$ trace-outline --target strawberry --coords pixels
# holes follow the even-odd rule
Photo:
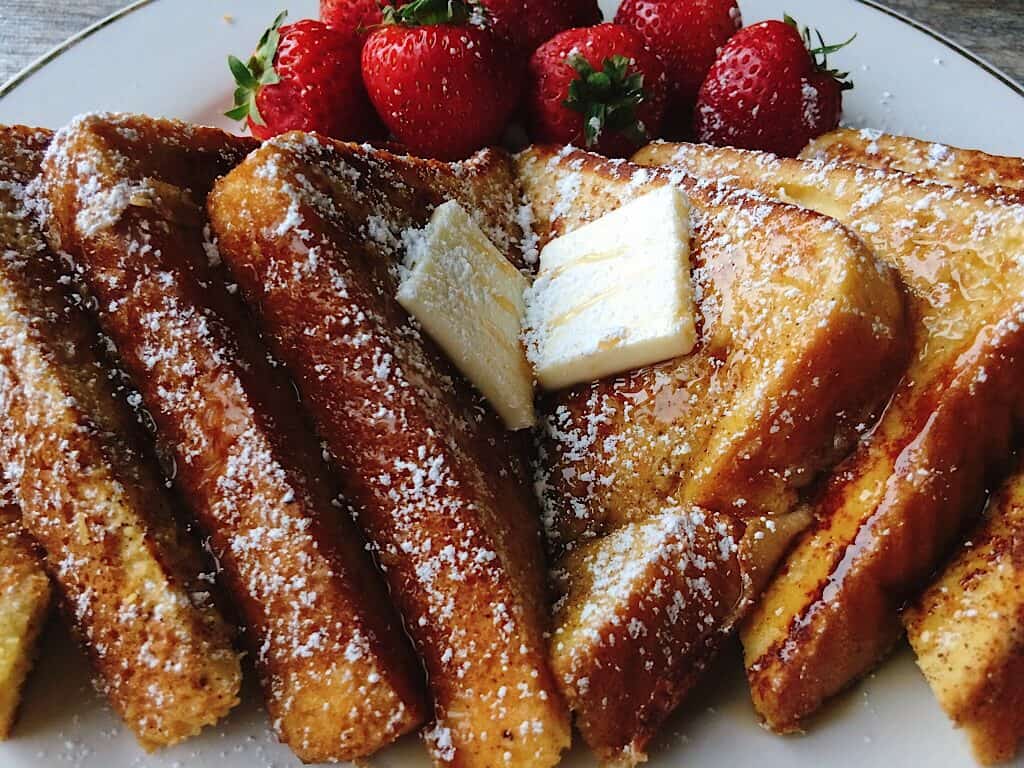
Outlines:
[[[596,0],[480,0],[490,13],[496,31],[510,39],[524,54],[529,55],[540,45],[558,33],[569,28],[591,26],[601,22],[603,17]]]
[[[264,33],[253,56],[245,63],[229,55],[229,65],[237,85],[234,96],[234,108],[225,114],[235,120],[246,120],[253,136],[262,140],[290,130],[314,131],[333,138],[361,140],[380,136],[383,130],[367,96],[360,74],[359,46],[353,32],[335,30],[318,21],[306,20],[282,26],[286,13],[282,13]]]
[[[391,0],[320,0],[320,20],[333,28],[343,31],[354,32],[362,36],[368,33],[369,29],[373,26],[381,23],[382,19],[381,5],[392,5]]]
[[[658,133],[664,111],[667,83],[662,65],[637,32],[621,25],[606,23],[597,26],[564,31],[539,47],[529,61],[528,106],[534,141],[560,143],[584,143],[587,147],[611,156],[625,156]]]
[[[721,49],[741,26],[741,14],[736,0],[623,0],[615,17],[615,22],[631,27],[641,34],[650,48],[661,60],[665,66],[670,88],[668,111],[665,128],[673,138],[682,138],[689,132],[694,104],[701,85]]]
[[[511,44],[491,29],[481,6],[464,0],[414,0],[399,8],[384,8],[383,24],[369,36],[362,51],[362,73],[370,97],[390,131],[414,153],[441,159],[457,159],[498,140],[519,100],[523,73]]]
[[[833,130],[839,126],[842,110],[842,99],[843,85],[837,81],[831,72],[814,72],[807,79],[802,89],[804,98],[803,126],[807,131],[807,141]]]
[[[810,30],[805,29],[802,37],[795,21],[787,16],[785,21],[766,21],[741,30],[723,49],[704,82],[699,93],[694,122],[697,139],[708,143],[769,151],[782,155],[795,156],[811,139],[837,127],[841,112],[842,92],[854,86],[845,79],[849,74],[829,69],[827,57],[850,43],[856,36],[839,45],[826,45],[818,33],[818,47],[812,43]]]

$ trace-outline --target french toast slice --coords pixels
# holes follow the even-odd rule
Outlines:
[[[163,453],[171,459],[174,478],[218,560],[222,582],[241,615],[275,732],[301,759],[311,762],[352,759],[367,755],[420,725],[423,714],[420,672],[359,533],[336,498],[337,490],[286,376],[269,357],[219,265],[219,258],[209,239],[204,201],[216,178],[231,169],[255,144],[213,129],[131,115],[89,115],[76,120],[57,134],[46,156],[41,185],[48,201],[52,241],[71,256],[99,319],[152,416]]]
[[[539,246],[663,184],[677,184],[690,196],[694,218],[692,253],[701,340],[692,355],[544,397],[537,478],[560,592],[551,651],[552,663],[584,737],[603,761],[631,765],[643,759],[648,741],[683,697],[758,592],[793,537],[810,519],[797,505],[799,491],[846,452],[874,420],[903,370],[906,355],[903,303],[893,272],[879,264],[855,236],[825,217],[721,185],[701,185],[688,178],[606,159],[573,149],[532,148],[519,157],[520,180],[532,207]]]
[[[991,155],[977,150],[964,149],[918,139],[868,130],[839,129],[813,140],[800,155],[801,159],[824,162],[837,161],[908,173],[928,179],[960,186],[969,185],[1012,198],[1017,202],[1024,203],[1024,158]]]
[[[45,554],[45,563],[62,597],[65,611],[94,664],[100,689],[146,749],[173,744],[220,720],[237,702],[241,680],[240,659],[231,646],[230,630],[214,606],[202,573],[205,566],[199,547],[176,522],[175,511],[152,459],[145,454],[131,413],[108,376],[95,325],[67,294],[61,259],[48,248],[28,205],[26,187],[38,173],[50,133],[15,127],[0,129],[0,414],[0,455],[11,498],[20,510],[21,522]],[[44,606],[32,607],[33,589],[41,602],[46,591],[43,585],[28,583],[22,595],[25,625],[37,624]]]
[[[509,156],[489,150],[463,163],[446,164],[393,155],[380,150],[294,133],[271,139],[217,185],[208,205],[221,252],[280,359],[288,366],[341,475],[356,517],[376,550],[410,634],[425,665],[434,704],[434,722],[424,736],[436,763],[460,766],[553,766],[571,739],[568,714],[546,661],[545,571],[536,504],[528,482],[524,437],[505,431],[497,416],[397,303],[398,270],[405,245],[439,204],[453,198],[472,214],[500,251],[519,261],[515,178]]]
[[[51,600],[51,587],[33,544],[22,528],[20,511],[11,500],[0,501],[0,741],[8,738],[16,717],[22,688],[34,661],[37,641],[49,611]]]
[[[755,706],[771,728],[792,731],[828,698],[871,669],[901,635],[900,608],[920,591],[982,508],[987,491],[1004,473],[1022,411],[1018,384],[1024,353],[1024,208],[975,189],[958,189],[905,174],[845,164],[780,159],[765,154],[695,145],[653,144],[639,152],[638,162],[675,168],[711,184],[719,178],[831,215],[858,232],[880,258],[898,270],[909,290],[915,350],[911,364],[883,419],[850,459],[838,468],[815,505],[816,521],[790,555],[741,632]]]
[[[968,734],[976,758],[985,765],[1012,760],[1024,733],[1024,532],[1024,473],[1019,472],[991,499],[983,521],[944,572],[902,616],[919,665],[945,713]]]
[[[989,504],[987,514],[951,563],[918,601],[902,614],[911,646],[918,655],[918,664],[946,713],[968,733],[976,757],[983,763],[992,764],[1012,759],[1024,734],[1024,584],[1024,467],[1019,467]],[[888,167],[957,186],[974,185],[1006,196],[1024,191],[1024,160],[992,156],[973,150],[933,145],[904,137],[858,134],[854,137],[824,138],[818,151],[813,143],[806,154],[824,159],[831,157],[874,167]],[[859,140],[875,139],[875,146]]]

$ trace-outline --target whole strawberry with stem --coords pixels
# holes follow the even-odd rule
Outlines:
[[[530,60],[527,104],[534,141],[582,145],[610,156],[626,156],[659,133],[665,106],[667,83],[663,66],[635,30],[616,24],[601,24],[593,27],[568,30],[559,34],[538,48]]]
[[[796,22],[787,16],[784,21],[765,21],[742,30],[725,46],[701,87],[694,117],[694,132],[698,141],[766,151],[793,157],[812,139],[837,127],[841,116],[843,92],[853,87],[846,73],[829,68],[828,56],[851,43],[856,36],[838,45],[827,45],[820,35],[805,28],[802,34]]]
[[[382,21],[382,6],[394,4],[389,0],[320,0],[320,20],[332,28],[347,32],[352,32],[362,37],[366,36],[372,29]]]
[[[520,97],[523,73],[512,44],[491,29],[484,8],[467,0],[415,0],[397,8],[385,7],[382,25],[370,34],[362,50],[362,72],[367,91],[380,116],[398,140],[414,154],[448,160],[466,157],[473,151],[498,141]]]
[[[540,45],[558,33],[570,28],[592,26],[600,23],[603,17],[596,0],[480,0],[488,11],[496,31],[511,40],[523,54],[529,55]]]
[[[338,139],[365,140],[382,135],[382,127],[367,96],[361,77],[359,45],[354,33],[335,30],[318,21],[302,20],[293,24],[282,25],[287,14],[283,11],[263,34],[253,55],[245,63],[233,56],[229,56],[229,66],[235,79],[234,107],[225,114],[232,119],[245,120],[253,136],[262,140],[292,130],[315,132]]]
[[[623,0],[615,17],[615,22],[635,29],[644,39],[649,47],[660,59],[665,67],[670,89],[664,132],[674,138],[684,138],[689,134],[694,106],[699,89],[721,49],[742,25],[741,14],[736,0]]]

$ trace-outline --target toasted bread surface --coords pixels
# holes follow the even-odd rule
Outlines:
[[[793,730],[825,700],[871,669],[900,635],[899,608],[917,593],[982,507],[987,489],[1006,469],[1013,429],[1021,414],[1018,381],[1024,361],[1024,278],[1020,258],[1024,244],[1024,208],[982,192],[930,183],[906,174],[847,165],[781,160],[769,155],[694,145],[654,144],[640,151],[639,162],[671,166],[702,179],[724,179],[831,215],[858,232],[880,257],[899,271],[910,292],[915,351],[909,368],[883,419],[850,459],[837,470],[815,506],[817,523],[804,535],[744,627],[743,640],[756,709],[775,730]]]
[[[1024,732],[1024,543],[1024,474],[1018,473],[992,498],[981,525],[969,535],[967,543],[934,584],[904,614],[904,622],[919,665],[946,714],[967,732],[979,761],[989,765],[1013,759]]]
[[[35,547],[23,529],[20,508],[6,493],[0,504],[0,740],[8,738],[16,716],[22,687],[33,663],[36,643],[50,606],[52,590]],[[17,231],[23,226],[15,223],[15,219],[25,215],[24,205],[17,197],[18,191],[38,169],[38,159],[50,138],[48,132],[13,127],[4,131],[0,140],[0,178],[12,186],[0,199],[0,244],[5,250],[19,248],[21,237]]]
[[[208,205],[222,253],[280,357],[286,363],[344,479],[345,491],[385,570],[394,597],[427,670],[435,720],[424,736],[437,763],[461,766],[553,766],[570,741],[568,716],[546,661],[545,573],[536,504],[528,486],[520,436],[506,432],[490,409],[397,303],[397,271],[404,245],[440,203],[455,198],[472,214],[499,248],[515,260],[518,243],[513,172],[509,157],[490,151],[453,165],[413,159],[302,134],[285,134],[266,143],[219,183]]]
[[[900,171],[936,181],[957,185],[971,185],[1024,203],[1024,158],[1018,158],[992,155],[976,150],[967,149],[869,130],[838,129],[813,140],[800,155],[802,159],[823,162],[839,161],[888,170]]]
[[[893,273],[879,264],[855,236],[827,218],[723,185],[700,185],[680,174],[663,173],[569,149],[533,148],[519,158],[520,178],[533,209],[539,246],[662,184],[677,184],[690,195],[695,217],[692,255],[702,341],[691,355],[545,398],[538,473],[548,537],[562,591],[552,646],[553,664],[584,736],[604,760],[631,764],[642,757],[648,741],[675,707],[757,593],[793,535],[808,521],[807,513],[793,513],[800,488],[843,455],[879,412],[905,364],[903,304]]]
[[[989,504],[987,514],[949,565],[919,600],[903,613],[903,621],[920,666],[941,705],[954,722],[966,729],[979,762],[992,764],[1012,759],[1024,734],[1024,536],[1024,471],[1019,467]],[[827,159],[831,157],[870,166],[889,167],[957,186],[987,186],[1003,196],[1024,189],[1024,160],[991,156],[974,150],[934,145],[903,137],[872,134],[847,135],[845,131],[831,140],[824,136],[817,151],[813,142],[806,155]]]
[[[367,755],[418,725],[423,715],[419,673],[360,535],[335,499],[336,489],[287,379],[270,358],[224,278],[214,246],[204,237],[206,197],[216,178],[237,164],[255,144],[219,131],[138,116],[96,115],[80,118],[57,134],[44,163],[43,188],[50,205],[51,238],[70,254],[89,292],[98,317],[152,415],[163,451],[173,458],[175,482],[207,536],[223,582],[242,616],[275,731],[305,761],[344,760]]]
[[[0,741],[9,736],[16,717],[22,688],[34,660],[37,640],[49,611],[51,600],[51,587],[33,544],[22,529],[20,509],[9,499],[0,504]]]
[[[96,326],[68,296],[62,262],[47,246],[27,206],[26,186],[38,172],[50,135],[11,127],[0,132],[0,354],[0,454],[12,497],[20,508],[23,525],[41,547],[67,613],[96,668],[100,687],[145,748],[174,744],[222,718],[237,701],[241,678],[239,658],[231,647],[229,629],[215,609],[201,577],[204,565],[198,545],[182,530],[152,459],[143,453],[131,413],[114,388],[100,353]]]

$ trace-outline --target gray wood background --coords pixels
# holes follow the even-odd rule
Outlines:
[[[889,6],[931,26],[1005,71],[1019,82],[1024,82],[1024,0],[886,0]],[[66,38],[125,4],[128,0],[0,0],[0,83],[4,82],[35,58]]]

